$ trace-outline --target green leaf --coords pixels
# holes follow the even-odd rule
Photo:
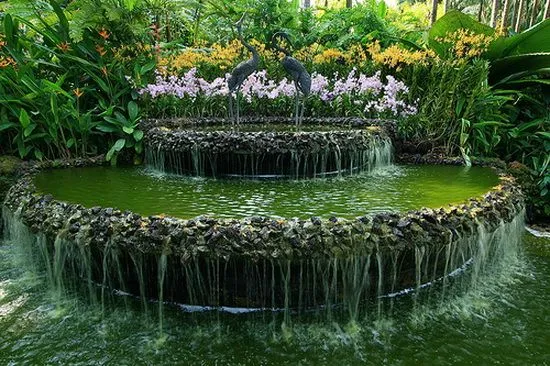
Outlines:
[[[53,117],[56,124],[59,124],[59,110],[57,100],[57,96],[52,94],[51,96],[50,94],[50,106]]]
[[[504,57],[524,54],[546,52],[550,52],[550,19],[546,19],[533,27],[521,33],[508,37],[502,37],[493,42],[489,47],[486,57],[492,60]]]
[[[546,139],[550,139],[550,132],[539,131],[538,133],[537,131],[537,134],[542,135],[542,136],[548,138]]]
[[[27,127],[24,130],[24,137],[27,137],[31,135],[34,130],[37,126],[38,125],[34,124],[35,123],[31,124]]]
[[[140,69],[140,74],[143,75],[155,68],[156,64],[156,62],[152,61],[154,62],[147,63],[149,64],[143,65]]]
[[[104,120],[116,126],[118,126],[122,123],[117,119],[112,117],[106,117],[108,116],[104,117]]]
[[[106,156],[106,160],[109,161],[111,160],[115,152],[114,146],[107,152]]]
[[[514,81],[517,83],[520,79],[526,82],[525,77],[539,73],[544,75],[550,67],[550,52],[546,52],[544,53],[539,53],[518,55],[506,57],[495,60],[491,63],[489,78],[490,84],[495,85],[505,84]]]
[[[21,126],[25,129],[31,124],[30,119],[28,114],[26,110],[25,109],[21,109],[19,117],[19,119]]]
[[[143,131],[139,130],[135,130],[133,134],[134,139],[138,142],[142,140],[144,135]]]
[[[50,0],[50,4],[52,7],[59,20],[59,23],[60,27],[59,32],[63,34],[64,40],[68,40],[69,25],[68,21],[63,11],[59,5],[56,0]]]
[[[125,133],[129,134],[133,134],[134,130],[134,128],[132,127],[123,126],[123,128],[122,128]]]
[[[130,101],[128,104],[128,108],[129,116],[130,121],[135,121],[137,118],[139,113],[139,109],[137,105],[134,101]]]
[[[11,128],[16,127],[16,124],[11,122],[8,122],[0,124],[0,132]]]
[[[113,146],[113,147],[117,152],[123,149],[125,145],[126,141],[125,139],[120,139],[118,140],[117,140]]]
[[[493,121],[484,121],[482,122],[478,122],[473,124],[473,127],[477,129],[488,127],[504,126],[508,126],[509,124],[501,122]]]
[[[123,114],[119,112],[115,112],[116,120],[119,122],[117,123],[121,123],[125,125],[129,124],[127,119]],[[106,116],[105,119],[107,118]]]
[[[13,34],[14,27],[13,20],[10,14],[6,14],[4,18],[3,26],[5,35],[9,42],[13,39],[14,32]]]
[[[34,151],[35,158],[41,161],[43,160],[43,154],[40,150],[35,148]]]
[[[73,145],[74,147],[75,141],[75,139],[73,138],[69,138],[71,139],[67,140],[66,144],[67,148],[69,148],[70,149]]]
[[[113,133],[118,131],[120,130],[116,127],[102,124],[97,126],[96,125],[96,129],[102,132],[109,133]]]

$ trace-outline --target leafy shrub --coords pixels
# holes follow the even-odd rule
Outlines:
[[[116,52],[121,45],[114,41],[115,36],[106,29],[84,31],[82,41],[71,41],[69,23],[64,12],[55,1],[51,0],[50,4],[56,21],[43,19],[40,14],[35,14],[38,25],[24,18],[16,18],[6,15],[3,22],[3,46],[0,50],[0,56],[14,61],[0,70],[0,139],[5,152],[16,152],[22,158],[49,158],[83,156],[105,152],[112,146],[120,146],[120,138],[127,139],[127,124],[119,116],[132,114],[137,108],[129,109],[129,103],[136,95],[132,93],[133,87],[129,80],[140,82],[143,76],[154,67],[154,63],[143,56],[134,63],[126,63]],[[136,134],[134,143],[125,143],[125,147],[133,147],[138,154],[142,148]],[[118,126],[106,129],[106,123],[112,123],[112,119],[119,121]],[[28,28],[25,33],[19,25],[20,21]],[[110,134],[105,138],[105,131]],[[150,63],[142,65],[146,60]]]

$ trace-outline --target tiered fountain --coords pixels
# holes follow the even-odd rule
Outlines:
[[[44,163],[26,172],[10,191],[4,203],[3,214],[7,236],[39,253],[53,284],[64,287],[68,275],[82,278],[84,282],[139,295],[144,299],[153,298],[201,307],[228,308],[304,310],[343,308],[353,319],[365,313],[371,300],[417,289],[431,283],[442,282],[468,266],[475,275],[520,241],[523,206],[521,194],[510,178],[500,177],[490,168],[392,166],[392,123],[351,118],[333,119],[305,118],[297,128],[292,118],[239,118],[239,126],[220,120],[144,121],[147,169],[131,169],[82,166],[102,164],[99,160],[54,164],[65,169],[52,169],[53,163]],[[444,208],[424,208],[451,204]]]

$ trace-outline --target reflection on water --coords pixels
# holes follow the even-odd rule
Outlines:
[[[210,215],[223,218],[240,218],[250,216],[290,217],[308,218],[312,216],[352,218],[373,212],[417,209],[423,207],[437,207],[452,203],[457,203],[482,194],[498,183],[498,178],[491,169],[478,167],[468,168],[449,166],[399,166],[380,170],[370,174],[357,177],[287,181],[267,180],[222,180],[169,176],[134,168],[108,168],[104,167],[61,169],[43,172],[36,179],[36,184],[41,192],[50,193],[57,199],[83,204],[88,207],[101,206],[128,209],[145,215],[162,214],[185,218],[190,218],[201,215]]]
[[[443,304],[435,302],[431,305],[410,308],[411,296],[395,299],[392,315],[345,324],[303,320],[283,327],[277,314],[268,313],[241,315],[210,313],[183,313],[175,307],[165,307],[163,333],[159,332],[156,307],[151,305],[149,313],[142,311],[139,303],[126,298],[117,298],[104,309],[97,304],[84,303],[79,297],[69,296],[55,299],[46,289],[44,278],[40,273],[29,272],[16,246],[5,242],[0,248],[0,364],[128,364],[279,365],[387,364],[392,365],[430,364],[446,365],[469,364],[543,365],[548,362],[548,342],[550,290],[550,242],[547,238],[538,240],[528,236],[524,244],[525,250],[509,257],[498,272],[493,273],[476,287]],[[425,295],[437,298],[441,291],[433,291]]]

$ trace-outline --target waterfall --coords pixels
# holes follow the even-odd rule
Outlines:
[[[32,232],[21,222],[21,212],[10,212],[5,206],[2,210],[5,230],[5,240],[14,243],[25,260],[24,265],[33,271],[40,271],[46,275],[52,291],[60,297],[68,291],[78,291],[94,300],[97,287],[101,289],[101,303],[107,301],[115,289],[141,296],[145,308],[149,298],[159,299],[161,306],[164,301],[177,301],[195,309],[225,309],[229,311],[275,310],[284,311],[286,323],[299,314],[314,312],[329,319],[344,317],[353,320],[369,317],[380,318],[387,314],[382,300],[412,293],[415,302],[424,301],[421,292],[430,292],[432,287],[439,290],[438,301],[445,301],[450,293],[482,285],[483,277],[495,269],[507,256],[516,255],[524,229],[524,211],[509,222],[502,221],[491,226],[477,221],[472,231],[449,237],[448,243],[417,243],[403,249],[375,248],[370,252],[350,257],[287,259],[264,259],[252,260],[235,256],[224,258],[205,258],[198,256],[183,262],[167,253],[147,255],[136,251],[127,252],[116,243],[110,242],[101,248],[90,247],[64,239],[64,229],[54,238]]]
[[[293,179],[311,177],[324,177],[359,174],[365,172],[369,172],[389,166],[392,162],[392,152],[393,148],[391,140],[386,138],[373,137],[370,146],[366,148],[343,146],[334,143],[331,149],[326,148],[318,151],[289,150],[284,152],[266,152],[258,153],[238,151],[219,153],[203,150],[195,145],[189,149],[180,151],[163,149],[162,145],[146,147],[145,156],[145,161],[148,168],[162,173],[197,176],[230,177],[289,178]]]

